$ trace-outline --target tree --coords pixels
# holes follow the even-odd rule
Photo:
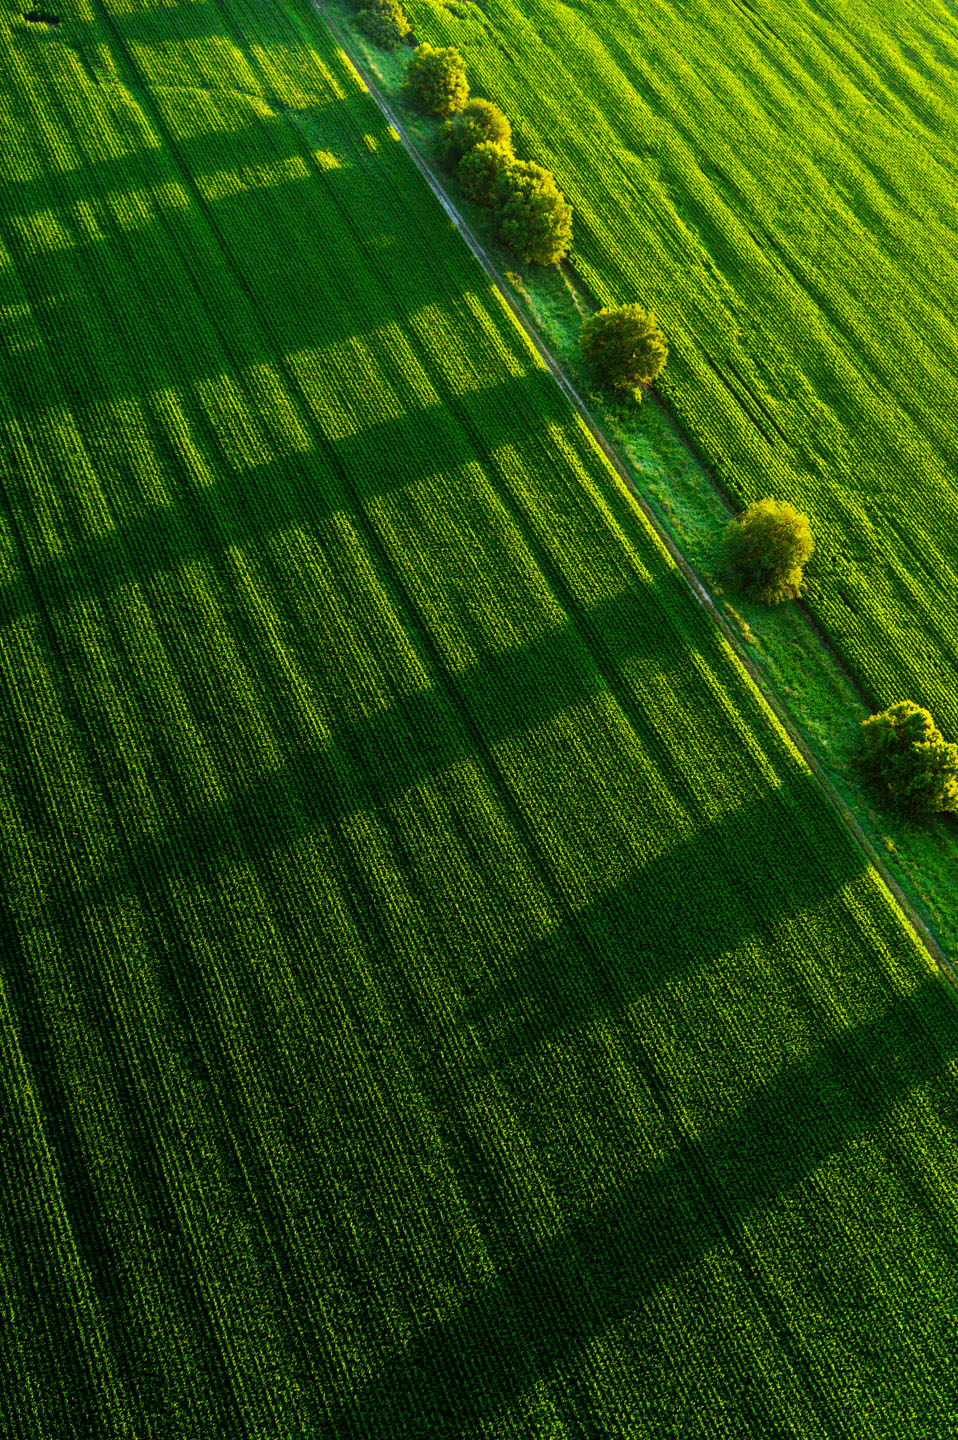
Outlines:
[[[517,253],[523,262],[547,265],[557,263],[569,253],[572,235],[572,209],[559,190],[551,173],[536,164],[516,161],[500,172],[493,187],[492,198],[500,239]]]
[[[393,49],[411,33],[411,27],[400,0],[374,0],[371,4],[357,13],[357,24],[374,43],[384,49]]]
[[[480,97],[474,97],[469,100],[461,112],[443,124],[437,137],[436,152],[440,167],[452,172],[475,146],[487,142],[501,146],[512,154],[511,127],[507,117],[492,103]]]
[[[613,308],[603,308],[584,322],[580,334],[580,347],[587,361],[603,382],[616,390],[630,391],[641,399],[640,386],[651,383],[664,367],[668,354],[667,344],[654,314],[645,310],[637,304],[628,304]]]
[[[730,572],[749,599],[771,604],[801,594],[802,568],[813,552],[814,544],[808,518],[789,504],[766,498],[752,504],[736,519],[731,522],[726,533],[726,551]]]
[[[516,162],[512,151],[499,144],[486,141],[471,148],[461,160],[458,170],[458,178],[463,189],[468,196],[479,204],[491,205],[497,181],[502,173]]]
[[[902,701],[862,722],[862,762],[866,773],[883,786],[894,802],[903,809],[917,813],[929,813],[958,810],[958,746],[945,741],[928,711],[909,701]]]
[[[453,47],[440,48],[424,43],[417,48],[409,62],[402,86],[409,101],[422,112],[431,115],[449,115],[462,109],[468,98],[468,84],[463,56]]]

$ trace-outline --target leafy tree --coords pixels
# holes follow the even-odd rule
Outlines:
[[[458,178],[465,193],[478,203],[485,205],[491,205],[498,177],[516,161],[510,147],[486,141],[471,148],[461,160],[458,170]]]
[[[411,27],[400,0],[373,0],[372,4],[356,13],[357,24],[376,45],[384,49],[393,49],[411,33]]]
[[[637,304],[628,304],[613,308],[603,308],[584,322],[580,334],[580,347],[587,361],[603,382],[615,389],[629,391],[641,398],[640,386],[650,383],[663,370],[668,354],[667,344],[654,314],[645,310]]]
[[[517,253],[523,262],[547,265],[557,263],[569,253],[572,235],[572,209],[559,190],[551,173],[536,164],[516,161],[501,171],[494,185],[492,195],[500,239]]]
[[[436,152],[440,166],[447,171],[454,171],[467,153],[477,145],[486,142],[497,144],[512,153],[511,126],[506,116],[494,105],[486,99],[475,97],[468,101],[461,112],[443,124],[437,137]]]
[[[927,813],[958,810],[958,746],[945,741],[928,711],[909,701],[903,701],[865,720],[861,729],[863,766],[868,774],[884,787],[894,802],[902,808],[916,813]]]
[[[468,98],[468,84],[463,56],[453,47],[438,48],[424,42],[415,51],[407,67],[403,87],[409,101],[422,112],[431,115],[449,115],[462,109]]]
[[[808,518],[789,504],[766,498],[752,504],[736,519],[731,522],[726,533],[726,552],[730,571],[744,593],[751,599],[770,604],[801,594],[802,568],[813,552],[814,544]]]

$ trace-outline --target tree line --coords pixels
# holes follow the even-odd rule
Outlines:
[[[454,175],[467,198],[491,210],[497,239],[527,264],[554,265],[567,258],[572,242],[572,210],[548,169],[516,158],[509,119],[490,100],[470,96],[465,62],[456,48],[417,45],[404,75],[403,91],[408,103],[423,114],[444,119],[436,139],[436,160],[443,171]],[[859,758],[861,769],[896,807],[914,814],[958,811],[958,748],[944,739],[929,712],[911,701],[901,701],[861,722]],[[725,536],[726,572],[747,599],[772,605],[801,596],[804,566],[814,551],[810,519],[787,502],[768,497],[753,503],[729,524]],[[595,377],[611,392],[639,400],[665,366],[669,348],[654,313],[635,303],[600,309],[581,325],[580,351]],[[400,0],[376,0],[356,14],[359,26],[374,43],[388,49],[416,40]]]
[[[568,255],[572,238],[572,211],[550,171],[537,164],[518,159],[514,152],[510,123],[502,111],[486,99],[470,97],[464,60],[457,50],[421,44],[410,59],[402,85],[407,101],[423,114],[445,118],[436,141],[437,161],[446,172],[455,174],[466,196],[491,210],[498,240],[526,263],[549,265],[558,263]]]

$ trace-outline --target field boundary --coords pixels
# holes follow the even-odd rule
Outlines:
[[[530,319],[519,306],[506,279],[450,197],[439,177],[419,150],[346,35],[321,0],[312,0],[313,6],[450,221],[486,275],[560,389],[588,429],[592,437],[679,570],[700,607],[707,612],[810,771],[831,808],[885,886],[935,965],[958,991],[958,977],[937,939],[913,906],[843,799],[835,792],[823,770],[792,721],[785,706],[749,658],[732,626],[727,622],[713,596],[632,481],[628,467],[593,410],[588,405]]]

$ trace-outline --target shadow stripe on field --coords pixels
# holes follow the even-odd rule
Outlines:
[[[446,1323],[423,1335],[387,1364],[376,1383],[331,1413],[329,1434],[457,1440],[555,1372],[562,1362],[641,1309],[642,1303],[741,1228],[750,1216],[791,1190],[853,1141],[880,1126],[896,1103],[935,1077],[958,1055],[958,1007],[943,982],[929,977],[913,994],[898,999],[883,1015],[834,1037],[810,1058],[784,1070],[725,1124],[695,1141],[681,1140],[663,1166],[630,1179],[608,1201],[576,1220],[553,1244],[520,1257]],[[958,1264],[958,1241],[952,1233],[938,1236],[943,1266]],[[832,1433],[851,1436],[859,1433],[851,1416]],[[814,1377],[828,1400],[830,1377],[820,1372]],[[958,1374],[951,1383],[951,1414],[958,1405]],[[731,1404],[747,1404],[728,1377]],[[705,1192],[719,1196],[722,1216],[710,1208]],[[856,1299],[848,1297],[850,1319]]]

